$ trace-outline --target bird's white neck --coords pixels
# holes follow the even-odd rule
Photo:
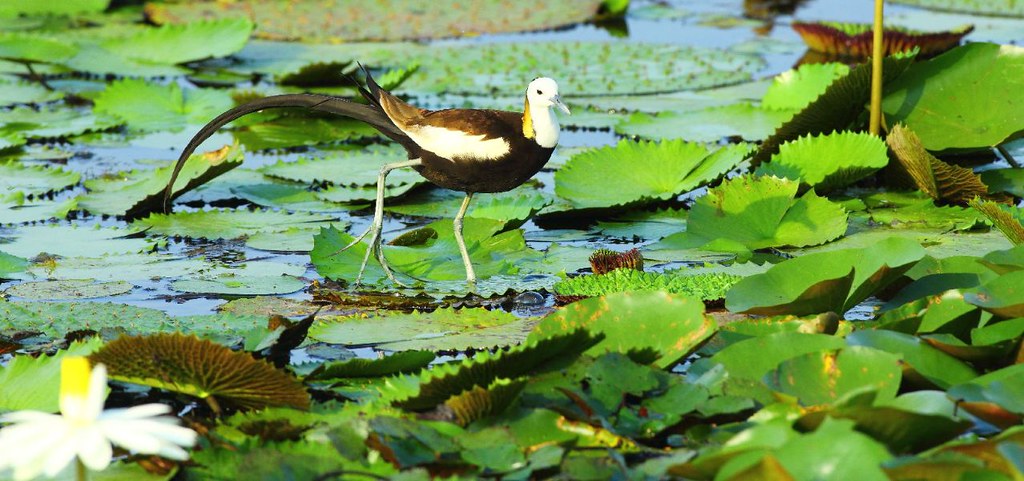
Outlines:
[[[554,148],[558,141],[560,128],[556,116],[550,107],[542,108],[530,108],[528,114],[530,115],[534,132],[534,138],[537,144],[545,148]]]

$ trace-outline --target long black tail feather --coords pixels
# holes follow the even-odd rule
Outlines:
[[[411,156],[416,154],[417,145],[391,122],[379,105],[364,89],[360,89],[362,95],[372,102],[369,105],[358,103],[345,99],[326,95],[310,94],[291,94],[272,96],[252,101],[229,110],[221,114],[200,129],[184,148],[175,165],[170,179],[164,192],[164,211],[169,212],[172,199],[174,183],[187,160],[202,143],[219,129],[234,120],[251,113],[266,109],[277,108],[302,108],[344,116],[367,123],[408,150]]]

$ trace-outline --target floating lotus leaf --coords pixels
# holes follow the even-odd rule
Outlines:
[[[247,42],[254,26],[248,19],[234,18],[199,22],[180,25],[170,25],[144,29],[123,38],[113,38],[101,43],[102,47],[119,56],[133,60],[153,63],[174,64],[185,63],[212,57],[222,57],[239,51]]]
[[[19,32],[0,32],[0,58],[33,62],[60,62],[73,56],[78,50],[74,45],[56,38]],[[7,5],[0,6],[1,14]]]
[[[442,308],[431,312],[398,313],[369,317],[358,315],[333,319],[321,315],[322,320],[311,327],[309,337],[322,342],[350,346],[373,345],[390,350],[404,350],[400,344],[418,340],[429,340],[442,349],[450,350],[479,349],[516,344],[525,338],[524,326],[517,323],[519,318],[504,311],[479,308],[466,308],[460,309]],[[488,335],[493,328],[510,325],[518,332],[507,332],[505,338],[497,340]],[[447,338],[461,337],[449,343]]]
[[[61,360],[67,356],[86,356],[100,347],[103,343],[97,336],[82,342],[74,342],[66,349],[60,350],[51,356],[43,356],[36,358],[29,356],[14,356],[0,371],[0,411],[33,410],[47,412],[57,412],[60,408],[59,404],[61,379]]]
[[[53,168],[37,165],[26,165],[13,161],[0,162],[0,195],[6,194],[10,192],[20,192],[27,196],[32,195],[36,196],[64,189],[78,183],[81,177],[79,173],[58,168]],[[0,224],[12,222],[0,217]]]
[[[887,84],[882,106],[888,124],[903,123],[917,134],[924,148],[932,152],[950,149],[981,149],[995,146],[1024,131],[1024,113],[1007,102],[1003,92],[1024,88],[1024,47],[983,43],[971,43],[910,67],[899,79]],[[965,94],[949,96],[952,91]],[[989,128],[978,129],[979,124]]]
[[[376,187],[366,186],[333,186],[326,189],[315,192],[317,198],[327,202],[342,203],[353,203],[374,202],[376,198]],[[392,199],[404,196],[412,190],[426,183],[426,180],[421,177],[413,182],[385,188],[385,199]]]
[[[762,102],[764,108],[785,110],[802,109],[821,95],[835,80],[848,74],[850,69],[845,63],[804,64],[795,69],[789,70],[780,74],[775,77],[765,93]]]
[[[108,344],[88,357],[93,364],[105,364],[112,379],[145,385],[198,397],[208,402],[217,410],[219,405],[230,405],[245,409],[258,409],[271,406],[285,406],[301,409],[308,409],[310,401],[309,395],[300,382],[284,371],[276,369],[269,363],[254,359],[249,353],[233,351],[219,344],[178,333],[162,333],[145,336],[133,337],[124,336]]]
[[[380,377],[395,374],[415,372],[429,365],[436,357],[434,353],[429,351],[405,351],[393,353],[381,359],[369,359],[357,358],[344,361],[322,364],[304,378],[308,380],[329,380],[349,378]]]
[[[760,379],[784,361],[806,354],[835,350],[844,347],[843,339],[837,337],[821,334],[794,332],[776,332],[734,342],[712,356],[711,360],[724,366],[729,375],[747,379]]]
[[[964,206],[975,197],[1001,201],[1006,200],[1005,196],[991,194],[988,187],[981,178],[970,169],[945,163],[932,155],[925,149],[917,135],[912,130],[898,123],[892,129],[886,139],[886,143],[893,152],[903,169],[910,177],[919,189],[935,200]]]
[[[717,330],[715,320],[704,317],[704,304],[692,297],[659,291],[617,292],[603,297],[587,299],[565,306],[542,319],[528,339],[535,340],[557,335],[573,329],[585,329],[604,335],[604,339],[589,351],[593,356],[609,351],[625,353],[636,350],[653,350],[659,358],[653,363],[662,368],[670,367],[693,352]]]
[[[830,191],[853,183],[888,165],[888,157],[885,143],[875,135],[844,131],[814,136],[809,135],[782,144],[769,163],[762,163],[756,173],[763,175],[770,175],[792,179],[821,191]]]
[[[856,422],[857,431],[864,433],[883,443],[894,453],[913,453],[925,450],[954,439],[968,430],[973,424],[969,421],[955,418],[951,414],[932,414],[886,406],[843,406],[824,411],[811,412],[800,418],[797,423],[802,429],[813,430],[827,417],[852,420]]]
[[[380,137],[379,132],[366,123],[346,118],[313,116],[302,112],[287,114],[262,123],[250,124],[233,130],[233,135],[248,149],[254,151],[270,149],[277,149],[335,143],[348,140]],[[221,112],[217,112],[202,121],[208,121]],[[404,154],[397,160],[405,160]]]
[[[873,49],[872,45],[873,33],[872,25],[866,24],[827,22],[793,22],[792,26],[812,50],[835,56],[866,59],[871,56]],[[950,31],[936,32],[926,32],[896,27],[883,28],[882,49],[883,55],[887,55],[919,49],[922,56],[930,56],[943,52],[957,46],[964,37],[975,29],[972,25],[965,25]]]
[[[320,232],[320,226],[307,228],[303,227],[291,227],[282,231],[256,233],[245,238],[245,243],[247,247],[266,251],[307,253],[314,248],[314,237]]]
[[[864,347],[852,346],[836,351],[822,351],[809,353],[783,361],[780,365],[767,375],[767,384],[777,391],[794,396],[805,406],[826,405],[835,403],[848,394],[865,389],[875,390],[878,400],[887,401],[895,398],[901,382],[902,376],[899,357],[887,352]]]
[[[457,423],[461,426],[465,426],[476,420],[489,416],[497,415],[505,411],[516,398],[527,382],[525,378],[513,381],[498,378],[488,387],[477,386],[451,397],[444,404],[453,411]]]
[[[322,157],[312,158],[302,158],[289,162],[280,162],[263,167],[259,170],[267,176],[308,184],[321,183],[345,186],[375,186],[380,169],[384,164],[398,162],[406,159],[407,155],[403,147],[393,146],[376,146],[358,150],[332,152]],[[423,182],[422,177],[411,169],[398,169],[389,173],[386,186],[392,186]]]
[[[147,217],[137,220],[132,224],[142,228],[148,228],[147,233],[161,235],[213,239],[233,239],[261,232],[279,232],[294,227],[309,227],[322,226],[336,218],[332,216],[304,213],[289,213],[281,211],[259,210],[255,211],[239,210],[211,210],[207,211],[181,212],[169,214],[151,214]]]
[[[999,316],[1008,318],[1017,317],[1024,317],[1024,291],[1022,287],[1024,283],[1024,269],[1004,274],[998,278],[988,281],[974,292],[965,293],[964,298],[967,302],[980,307]]]
[[[140,131],[151,131],[180,130],[191,124],[203,124],[233,106],[230,96],[224,91],[208,89],[194,89],[182,90],[177,83],[162,85],[135,79],[117,81],[111,84],[95,98],[95,111],[112,115],[126,122],[131,130]]]
[[[201,279],[183,279],[172,282],[169,286],[174,290],[180,292],[203,294],[242,295],[268,295],[293,293],[306,287],[306,282],[293,276],[282,275],[274,276],[240,275],[223,275],[215,277],[209,277]]]
[[[245,4],[205,2],[189,4],[148,3],[145,9],[147,18],[159,24],[188,22],[198,19],[237,17],[249,18],[258,26],[254,34],[260,39],[297,40],[332,43],[374,40],[414,40],[494,33],[550,29],[594,19],[603,2],[599,0],[577,0],[541,5],[490,3],[468,5],[452,0],[442,0],[423,10],[418,3],[405,0],[389,0],[358,5],[342,1],[312,4],[256,0]]]
[[[175,326],[172,320],[161,311],[128,305],[103,302],[28,302],[0,301],[0,329],[17,332],[38,332],[50,337],[61,337],[70,332],[82,330],[91,330],[99,332],[126,332],[132,334],[173,330]]]
[[[86,41],[76,44],[78,51],[75,56],[63,63],[67,67],[75,71],[88,74],[121,77],[165,77],[185,75],[190,70],[170,64],[155,63],[127,58],[117,55],[94,42]]]
[[[870,222],[894,228],[929,228],[958,231],[965,231],[980,227],[984,224],[985,216],[976,210],[955,205],[937,206],[932,199],[920,192],[881,192],[862,197],[866,210],[862,212],[851,213],[851,217],[858,218],[865,214],[870,218]]]
[[[840,206],[810,191],[797,199],[799,183],[787,179],[746,175],[724,181],[720,186],[710,189],[707,195],[698,198],[689,212],[686,232],[670,235],[658,243],[661,248],[700,248],[732,252],[782,246],[803,246],[823,244],[840,236],[847,230],[846,213]]]
[[[918,337],[893,331],[883,330],[859,330],[847,336],[847,343],[852,346],[866,346],[900,355],[903,360],[904,378],[911,382],[922,382],[934,385],[942,389],[947,389],[953,385],[969,381],[978,376],[977,372],[967,364],[931,346]]]
[[[768,161],[778,150],[780,145],[803,136],[846,130],[856,123],[863,115],[870,97],[871,64],[863,64],[851,69],[848,74],[837,79],[830,84],[821,95],[776,130],[775,134],[765,140],[753,158],[755,163]],[[898,55],[884,58],[883,63],[883,84],[887,86],[910,66],[915,57]]]
[[[110,0],[71,0],[59,2],[37,2],[33,0],[10,0],[0,6],[0,16],[15,16],[15,14],[34,15],[64,15],[101,12],[108,7]]]
[[[97,116],[86,111],[62,107],[44,107],[37,109],[25,107],[17,107],[0,113],[0,126],[9,135],[14,134],[29,139],[43,139],[64,138],[89,132],[105,130],[122,124],[110,116]]]
[[[317,213],[333,213],[346,209],[356,209],[362,207],[358,205],[344,205],[323,200],[319,197],[317,192],[310,191],[307,186],[296,183],[269,180],[261,183],[239,186],[231,189],[238,197],[263,207],[281,210]],[[315,229],[304,229],[309,232]],[[310,243],[312,239],[312,233],[309,238]]]
[[[93,214],[118,215],[133,219],[152,212],[163,210],[164,191],[171,172],[172,166],[151,170],[137,170],[108,177],[103,177],[86,181],[85,186],[90,191],[78,198],[79,206]],[[192,155],[185,163],[177,179],[171,196],[172,200],[201,185],[242,164],[244,158],[242,150],[235,147],[225,146],[217,150]]]
[[[703,145],[676,140],[657,143],[623,140],[616,145],[586,151],[573,157],[555,175],[555,194],[570,201],[575,208],[604,208],[667,200],[716,180],[737,165],[749,151],[750,147],[745,144],[724,147],[713,152]]]
[[[384,396],[393,404],[408,410],[424,410],[431,409],[457,395],[476,386],[487,387],[499,379],[515,379],[529,374],[562,368],[573,361],[581,354],[604,337],[600,335],[593,336],[584,329],[567,330],[541,339],[532,339],[518,346],[492,354],[484,352],[458,362],[437,365],[415,376],[397,378],[383,389]]]
[[[710,301],[724,298],[727,290],[740,280],[740,276],[721,273],[695,274],[696,275],[678,274],[647,273],[629,269],[616,269],[604,274],[579,276],[567,279],[555,284],[554,289],[557,296],[565,298],[596,297],[618,292],[658,290],[690,296],[705,301]]]
[[[498,233],[504,223],[488,219],[466,218],[463,232],[467,247],[477,275],[481,280],[502,274],[513,275],[521,272],[519,265],[530,259],[539,259],[542,254],[527,247],[521,229]],[[420,279],[433,280],[465,280],[465,269],[455,240],[451,221],[446,219],[426,225],[423,229],[431,229],[437,233],[420,246],[383,246],[383,250],[392,268]],[[332,227],[324,229],[316,237],[311,259],[318,272],[324,277],[337,280],[354,281],[362,263],[367,248],[365,243],[358,244],[343,252],[338,252],[354,239]],[[377,263],[369,262],[362,281],[372,284],[387,279]]]
[[[130,292],[134,287],[131,283],[124,281],[95,282],[89,279],[41,281],[23,283],[12,286],[2,291],[6,295],[24,299],[39,300],[56,300],[98,298],[115,296]]]
[[[23,224],[32,222],[45,221],[52,219],[64,219],[72,211],[77,210],[78,206],[76,199],[54,200],[38,199],[25,202],[23,193],[19,191],[6,198],[0,198],[0,225],[9,224]]]
[[[550,203],[550,198],[532,187],[521,187],[508,192],[474,196],[466,215],[470,217],[499,220],[507,226],[517,227]],[[452,219],[458,211],[465,197],[465,193],[439,189],[431,189],[407,196],[401,200],[386,205],[385,210],[405,215]]]
[[[1005,193],[1010,194],[1016,197],[1024,197],[1024,168],[1005,168],[1003,169],[997,169],[987,170],[979,174],[982,183],[989,187],[989,193]]]
[[[679,232],[685,229],[686,223],[686,211],[671,209],[664,209],[652,212],[636,210],[629,211],[610,219],[597,222],[596,232],[608,236],[637,240],[642,239],[654,241],[673,233]]]
[[[1021,208],[1000,204],[990,201],[986,201],[978,199],[970,200],[970,206],[985,215],[1006,237],[1013,245],[1019,245],[1024,244],[1024,212]]]
[[[766,315],[789,314],[800,316],[832,311],[838,314],[844,313],[900,277],[924,256],[925,251],[917,242],[893,236],[864,249],[849,249],[808,254],[776,264],[766,272],[743,279],[730,290],[726,298],[726,307],[731,311]]]
[[[19,81],[7,81],[0,78],[0,106],[5,106],[17,104],[30,104],[45,103],[61,99],[65,96],[64,92],[48,90],[41,86],[35,84]]]
[[[33,258],[42,253],[67,257],[80,257],[138,253],[152,250],[155,246],[153,240],[138,238],[139,230],[112,228],[92,228],[54,224],[42,225],[21,226],[12,232],[0,231],[0,241],[5,252],[24,258]]]
[[[1014,0],[894,0],[893,3],[912,5],[937,10],[969,13],[987,15],[1001,16],[1024,17],[1024,6]]]
[[[472,94],[486,94],[523,95],[526,84],[541,72],[557,81],[562,96],[644,94],[692,90],[744,82],[765,65],[759,57],[720,50],[677,45],[630,42],[499,42],[455,46],[432,46],[426,49],[393,48],[376,50],[367,54],[375,64],[404,65],[414,62],[420,63],[421,69],[404,84],[404,88],[414,91]],[[609,59],[631,59],[629,65]]]
[[[30,264],[27,260],[20,257],[14,256],[1,251],[0,252],[0,278],[4,278],[5,275],[22,272]]]
[[[729,105],[712,107],[702,110],[677,113],[673,111],[667,111],[654,115],[639,113],[634,114],[624,121],[615,125],[616,133],[647,138],[662,139],[684,139],[697,142],[717,142],[727,138],[741,138],[748,141],[762,140],[773,134],[778,126],[792,117],[794,110],[772,110],[754,106],[748,103],[738,103]]]

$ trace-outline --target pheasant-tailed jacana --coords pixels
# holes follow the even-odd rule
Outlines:
[[[520,185],[537,173],[549,159],[559,139],[559,125],[551,107],[571,113],[560,98],[556,82],[549,78],[537,78],[528,84],[523,113],[494,110],[464,109],[425,110],[410,105],[381,88],[366,72],[366,88],[358,88],[369,104],[363,104],[332,96],[313,94],[292,94],[272,96],[246,103],[223,113],[204,126],[190,141],[180,155],[165,191],[164,208],[169,211],[174,183],[184,163],[199,145],[221,127],[244,115],[270,108],[303,108],[345,116],[365,122],[404,147],[408,154],[408,160],[385,164],[378,175],[374,216],[369,228],[338,252],[352,247],[370,234],[370,244],[355,282],[359,285],[371,254],[376,256],[389,280],[401,285],[388,265],[381,247],[385,180],[389,171],[409,166],[433,184],[467,194],[454,220],[454,231],[469,283],[475,283],[476,278],[462,233],[462,224],[473,194],[508,191]]]

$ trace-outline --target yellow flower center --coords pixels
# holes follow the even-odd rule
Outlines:
[[[67,400],[76,403],[82,403],[88,398],[91,369],[89,361],[85,357],[75,356],[67,356],[62,359],[61,366],[61,374],[60,397],[63,400]]]

